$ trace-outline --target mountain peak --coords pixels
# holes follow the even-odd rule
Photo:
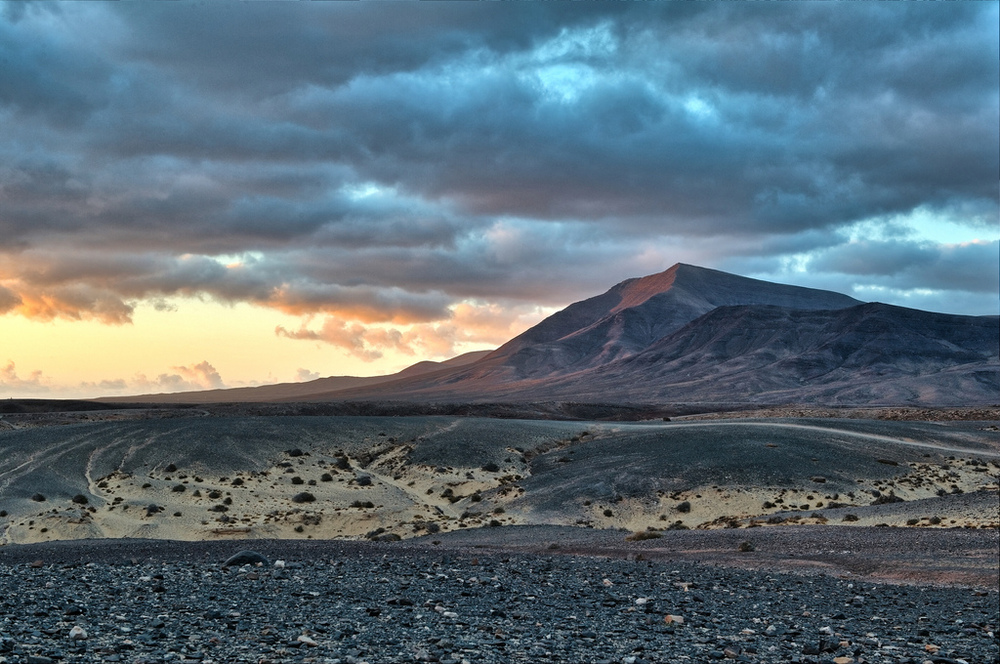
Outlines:
[[[618,287],[621,297],[619,304],[611,309],[610,313],[616,313],[622,310],[638,306],[647,301],[652,297],[667,291],[673,286],[679,269],[683,267],[689,267],[678,263],[662,272],[639,278],[629,279],[620,283]]]

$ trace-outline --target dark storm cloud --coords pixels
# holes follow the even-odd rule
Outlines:
[[[918,208],[992,233],[997,219],[998,67],[997,5],[763,4],[558,5],[126,3],[5,7],[0,23],[0,192],[0,307],[43,318],[95,316],[110,322],[126,321],[137,300],[203,294],[300,313],[323,312],[373,321],[432,321],[460,299],[560,304],[625,278],[695,258],[707,264],[779,265],[790,256],[810,253],[812,269],[867,278],[898,288],[948,288],[985,294],[981,270],[996,272],[995,245],[945,247],[901,235],[897,242],[851,243],[838,230],[865,220],[904,217]],[[327,337],[345,338],[333,322]]]
[[[810,262],[810,268],[824,272],[875,277],[877,283],[899,289],[917,289],[921,288],[971,292],[997,295],[1000,291],[1000,275],[997,270],[997,258],[1000,253],[1000,242],[985,242],[943,246],[928,242],[898,241],[863,241],[834,247],[822,252]]]

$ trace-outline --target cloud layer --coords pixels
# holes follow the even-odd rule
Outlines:
[[[223,302],[245,302],[303,316],[301,329],[278,328],[281,337],[324,342],[371,360],[386,350],[447,355],[463,340],[498,344],[533,306],[559,306],[605,289],[617,281],[685,261],[857,294],[878,293],[911,304],[966,313],[995,313],[998,287],[998,4],[877,4],[433,5],[309,3],[9,4],[0,19],[0,194],[0,315],[129,323],[138,302],[207,296]],[[905,222],[916,212],[958,224],[969,237],[933,240]],[[209,374],[175,373],[183,382],[213,385]]]

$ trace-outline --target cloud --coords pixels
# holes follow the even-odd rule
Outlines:
[[[301,328],[285,325],[279,335],[329,343],[371,360],[388,350],[419,353],[499,340],[521,313],[591,295],[622,279],[661,270],[678,261],[769,270],[806,255],[815,270],[858,276],[897,290],[951,288],[975,297],[993,277],[988,247],[953,249],[912,237],[854,242],[843,231],[866,219],[887,220],[919,210],[972,227],[996,225],[1000,99],[996,4],[838,5],[467,6],[291,5],[112,5],[81,3],[5,10],[0,18],[0,116],[10,130],[0,142],[0,314],[127,325],[138,303],[189,297],[248,303],[303,317]],[[488,324],[459,318],[468,301],[483,311],[507,309]],[[192,383],[184,373],[172,371],[163,380]]]
[[[939,245],[923,242],[893,240],[889,241],[860,241],[837,246],[818,253],[809,263],[809,270],[846,274],[869,279],[871,283],[902,290],[919,288],[970,292],[997,295],[1000,291],[1000,242],[972,242],[953,245]]]
[[[26,394],[44,394],[50,392],[50,387],[47,380],[43,378],[42,372],[38,370],[32,371],[28,378],[22,378],[18,375],[14,361],[9,360],[5,366],[0,367],[0,392],[19,396]]]
[[[291,339],[323,342],[345,350],[352,355],[366,361],[379,360],[385,351],[390,350],[407,355],[431,359],[448,359],[471,347],[485,348],[498,346],[542,319],[547,312],[537,307],[507,306],[491,303],[460,302],[449,309],[449,316],[444,322],[420,323],[400,327],[368,326],[347,323],[332,317],[325,318],[319,330],[305,325],[296,330],[288,330],[279,325],[275,330],[276,335]]]
[[[317,372],[313,372],[304,368],[297,368],[295,382],[309,382],[320,378],[321,374]]]
[[[197,364],[171,367],[174,373],[162,373],[152,380],[144,374],[138,374],[126,383],[128,390],[132,392],[176,392],[212,389],[222,389],[227,387],[217,370],[208,361],[203,361]],[[116,391],[122,388],[114,387]],[[116,385],[120,382],[114,381]]]
[[[350,355],[367,362],[375,361],[383,357],[383,350],[393,349],[412,355],[412,350],[403,343],[401,333],[397,330],[387,330],[375,327],[368,327],[355,323],[350,325],[336,318],[326,316],[319,330],[308,329],[304,326],[297,330],[288,330],[282,326],[276,326],[275,335],[292,339],[318,341],[343,349]]]

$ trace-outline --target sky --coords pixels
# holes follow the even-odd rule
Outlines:
[[[294,382],[332,375],[375,375],[500,344],[569,303],[603,292],[623,279],[656,273],[680,261],[777,282],[835,290],[865,300],[957,314],[997,315],[1000,286],[1000,3],[222,3],[0,3],[0,397],[88,397]]]

